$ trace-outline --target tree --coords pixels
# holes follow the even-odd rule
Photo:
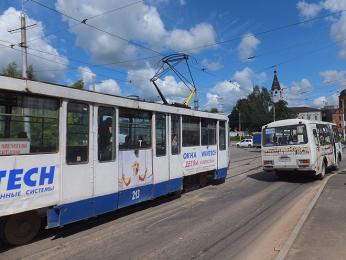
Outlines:
[[[16,68],[18,67],[16,63],[17,62],[12,62],[8,64],[6,68],[3,68],[3,75],[5,76],[19,78],[21,77],[21,72]]]
[[[211,108],[210,111],[212,113],[219,113],[218,109],[216,108]]]
[[[6,76],[10,77],[21,78],[22,77],[22,73],[19,69],[18,71],[18,66],[16,62],[12,62],[8,64],[6,68],[3,68],[3,75]],[[33,67],[31,64],[27,69],[27,78],[31,80],[36,80],[36,76],[35,76]]]
[[[72,87],[78,89],[84,89],[84,81],[81,79],[72,84]]]
[[[241,123],[241,130],[254,131],[260,131],[262,126],[269,123],[273,121],[273,103],[272,105],[270,94],[267,88],[255,86],[252,93],[251,93],[245,98],[238,100],[229,117],[230,127],[232,129],[239,129],[239,116]],[[278,120],[293,118],[297,116],[288,109],[286,101],[281,101],[275,105],[276,120]]]

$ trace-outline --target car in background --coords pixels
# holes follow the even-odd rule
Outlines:
[[[253,146],[253,142],[252,139],[245,139],[241,141],[236,144],[236,145],[238,148],[251,147]]]

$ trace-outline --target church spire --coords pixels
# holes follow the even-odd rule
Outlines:
[[[272,84],[271,91],[274,92],[275,90],[280,91],[281,89],[281,88],[277,75],[277,66],[275,66],[274,75]]]

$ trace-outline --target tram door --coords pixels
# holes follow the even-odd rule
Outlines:
[[[163,113],[157,113],[154,115],[155,121],[154,127],[155,129],[155,147],[153,159],[154,188],[153,192],[153,196],[156,197],[161,196],[169,192],[169,157],[167,131],[168,116]]]
[[[64,127],[62,133],[61,144],[64,156],[62,156],[62,186],[60,215],[59,220],[61,225],[87,218],[93,216],[94,212],[92,196],[93,196],[93,137],[92,133],[93,111],[93,107],[86,103],[74,101],[63,102],[63,113]]]
[[[96,106],[94,109],[94,137],[94,170],[94,193],[95,213],[96,215],[115,210],[118,205],[118,173],[117,138],[117,118],[116,114],[117,110],[113,107],[101,106]]]
[[[169,140],[169,144],[170,152],[169,150],[170,158],[169,156],[170,179],[169,192],[178,191],[182,189],[183,177],[183,158],[181,154],[182,140],[181,136],[182,132],[181,123],[181,115],[170,115],[169,127],[170,131]]]
[[[227,145],[228,138],[226,121],[218,121],[218,178],[222,178],[226,177],[227,173],[228,162],[229,158],[228,157]]]

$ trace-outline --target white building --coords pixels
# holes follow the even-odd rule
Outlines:
[[[322,111],[319,109],[308,107],[290,107],[289,109],[293,112],[298,114],[297,117],[299,119],[304,119],[311,120],[322,121]]]

